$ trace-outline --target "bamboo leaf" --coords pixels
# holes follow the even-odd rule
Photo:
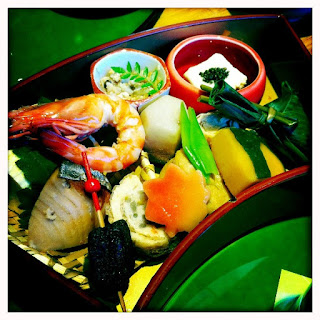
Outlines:
[[[38,105],[44,104],[52,102],[53,101],[45,97],[41,96],[38,100]]]
[[[310,123],[301,103],[297,95],[287,82],[282,82],[282,93],[280,98],[271,102],[266,106],[271,107],[287,116],[298,120],[298,125],[294,128],[286,128],[291,137],[291,139],[294,143],[299,145],[304,148],[308,145],[310,137],[311,131],[310,127]]]
[[[24,146],[19,148],[13,149],[13,153],[19,157],[20,159],[16,161],[16,164],[20,170],[24,173],[25,178],[30,182],[30,188],[22,189],[17,191],[17,196],[20,203],[19,208],[25,211],[21,214],[20,213],[19,220],[20,226],[25,229],[27,229],[30,216],[34,205],[44,185],[49,178],[52,173],[56,168],[57,164],[42,155],[39,151],[28,146]]]
[[[20,170],[24,172],[25,177],[31,184],[44,185],[49,178],[52,173],[57,166],[55,163],[44,156],[38,151],[28,146],[23,147],[14,149],[13,151],[20,159],[16,163]]]
[[[19,200],[20,203],[18,208],[24,211],[19,215],[19,221],[20,227],[27,230],[28,229],[29,219],[30,219],[33,208],[39,196],[42,189],[42,186],[38,185],[31,185],[31,189],[22,189],[17,192],[17,196]]]

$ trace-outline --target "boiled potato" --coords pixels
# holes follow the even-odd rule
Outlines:
[[[182,102],[185,106],[183,100],[167,95],[159,98],[144,109],[140,115],[146,134],[145,149],[149,154],[151,161],[156,161],[162,163],[166,162],[173,157],[176,151],[179,147],[181,143],[180,116],[180,106]]]

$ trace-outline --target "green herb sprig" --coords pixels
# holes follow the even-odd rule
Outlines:
[[[164,82],[165,81],[161,80],[158,82],[156,81],[158,77],[158,70],[154,70],[154,71],[150,73],[148,67],[145,67],[141,72],[141,67],[137,61],[133,69],[129,61],[127,64],[126,71],[124,68],[120,67],[111,67],[112,70],[117,73],[121,74],[121,79],[127,79],[132,80],[137,83],[139,83],[143,82],[141,88],[145,88],[150,87],[152,88],[148,93],[149,96],[154,94],[158,92],[163,86]]]
[[[224,80],[228,77],[229,73],[229,72],[226,68],[214,67],[216,68],[211,68],[202,72],[199,73],[199,74],[202,78],[204,82],[212,84],[214,81]]]

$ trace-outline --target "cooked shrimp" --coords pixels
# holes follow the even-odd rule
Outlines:
[[[25,135],[39,137],[44,145],[54,152],[78,164],[82,164],[82,159],[81,152],[86,151],[91,168],[97,170],[104,172],[112,172],[124,169],[133,163],[138,159],[144,145],[145,137],[145,132],[138,112],[125,101],[119,98],[108,96],[104,94],[91,94],[86,96],[66,99],[38,106],[31,106],[25,107],[9,112],[9,117],[12,121],[9,131],[10,139],[18,138]],[[86,147],[78,142],[93,133],[99,130],[105,123],[115,127],[118,134],[117,141],[111,146]]]

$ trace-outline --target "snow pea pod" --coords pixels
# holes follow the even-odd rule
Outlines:
[[[197,156],[204,171],[208,175],[213,174],[215,175],[219,174],[212,152],[204,135],[197,120],[195,110],[192,108],[188,108],[188,112],[190,125],[190,137],[191,147]]]
[[[202,171],[201,169],[201,165],[198,159],[194,153],[191,147],[190,138],[190,124],[186,110],[183,103],[181,103],[180,121],[181,125],[181,134],[182,146],[185,153],[192,165],[198,170]]]
[[[182,146],[185,153],[189,160],[196,169],[201,171],[207,182],[208,182],[211,174],[218,174],[218,171],[212,153],[208,144],[204,136],[198,123],[194,109],[188,107],[188,113],[183,104],[181,104],[181,112],[180,116],[181,128],[181,134]]]

